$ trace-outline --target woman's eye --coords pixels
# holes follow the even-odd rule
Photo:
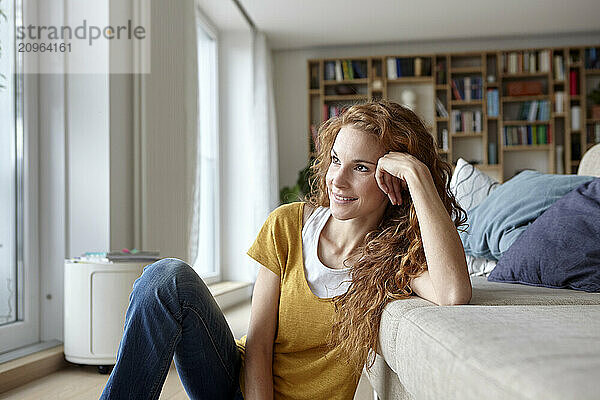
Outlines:
[[[338,162],[339,164],[339,159],[335,156],[332,155],[332,162],[337,164]]]
[[[360,164],[356,166],[356,169],[361,172],[368,172],[369,170],[366,166],[362,165],[360,165]]]

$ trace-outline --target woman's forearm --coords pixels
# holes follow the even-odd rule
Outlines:
[[[247,400],[269,400],[273,399],[273,386],[272,363],[273,359],[272,352],[272,348],[270,349],[266,346],[254,345],[247,343],[244,376],[244,382],[245,389],[244,398]]]
[[[439,301],[448,304],[467,304],[471,297],[471,286],[466,263],[464,249],[456,228],[438,194],[429,171],[417,169],[408,183],[417,216],[430,278]]]

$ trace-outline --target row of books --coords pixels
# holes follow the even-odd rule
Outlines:
[[[586,69],[600,69],[600,49],[598,48],[588,48],[590,49],[585,49],[585,58],[584,65]]]
[[[367,62],[363,60],[338,60],[334,61],[327,61],[324,65],[325,72],[324,80],[335,80],[339,81],[357,79],[362,79],[367,77]]]
[[[499,114],[499,93],[498,89],[488,89],[486,94],[487,104],[487,115],[490,117],[497,117]]]
[[[467,111],[453,110],[452,115],[450,120],[450,124],[451,132],[470,133],[470,132],[477,133],[482,132],[482,112],[478,110],[474,111]]]
[[[465,77],[463,78],[456,78],[451,80],[451,84],[453,96],[453,100],[463,100],[467,101],[476,100],[481,100],[482,98],[483,82],[481,77]]]
[[[535,145],[551,143],[551,131],[548,125],[528,125],[524,126],[508,126],[504,127],[504,145],[508,146],[515,145]]]
[[[521,103],[519,108],[517,120],[528,121],[547,121],[550,117],[550,100],[537,100],[535,101],[529,101]]]
[[[551,66],[551,51],[546,49],[547,50],[503,53],[501,59],[501,67],[503,72],[509,74],[525,73],[550,72]]]
[[[387,79],[395,79],[403,77],[426,76],[431,76],[431,59],[418,57],[408,57],[400,58],[388,57],[386,61],[387,71]]]

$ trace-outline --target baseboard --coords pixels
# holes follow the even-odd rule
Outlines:
[[[69,365],[64,358],[64,346],[60,345],[49,349],[44,350],[0,364],[0,394],[23,385],[29,382],[47,375],[66,367]]]

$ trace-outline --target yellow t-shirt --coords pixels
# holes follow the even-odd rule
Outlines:
[[[281,283],[278,320],[274,344],[273,361],[274,399],[346,400],[353,398],[360,376],[355,374],[345,362],[335,360],[339,353],[337,349],[325,354],[325,346],[328,333],[331,329],[335,310],[331,300],[320,298],[313,294],[308,285],[304,272],[302,245],[303,202],[297,202],[279,207],[270,214],[260,231],[254,243],[247,253],[251,257],[278,275]],[[242,357],[242,368],[240,372],[240,385],[244,391],[244,361],[246,336],[235,340]]]

